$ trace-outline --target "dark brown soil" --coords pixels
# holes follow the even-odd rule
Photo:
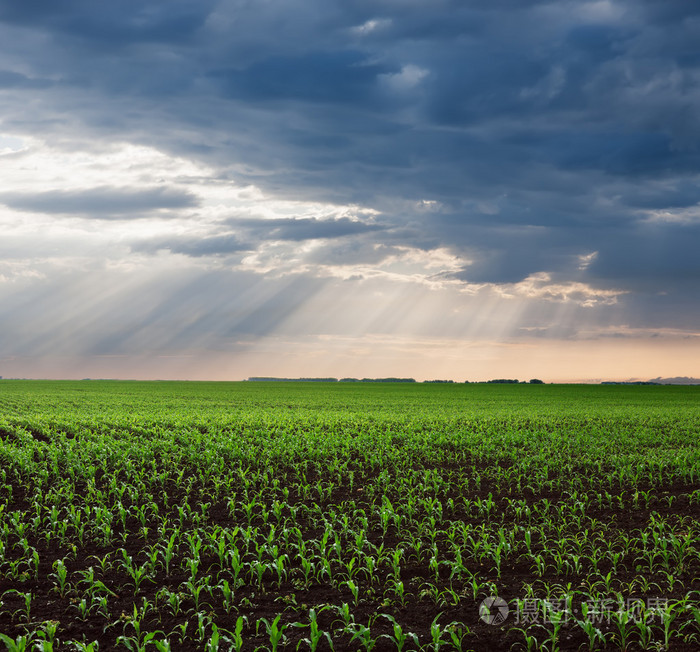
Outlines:
[[[293,623],[308,623],[310,607],[316,610],[320,628],[333,633],[335,651],[364,649],[361,641],[342,631],[342,616],[329,605],[349,604],[356,624],[371,624],[372,638],[380,637],[373,650],[397,650],[391,621],[379,613],[393,616],[405,631],[414,632],[425,649],[431,649],[430,623],[462,623],[470,630],[463,632],[462,647],[466,650],[489,652],[526,648],[524,634],[515,628],[523,627],[543,645],[553,626],[545,621],[518,626],[513,608],[516,599],[524,599],[524,582],[542,588],[556,584],[582,592],[590,569],[584,567],[579,574],[557,575],[553,570],[541,579],[527,560],[508,557],[499,575],[487,565],[470,560],[469,569],[484,580],[494,582],[512,609],[504,625],[488,625],[479,618],[479,605],[488,594],[480,589],[475,597],[468,578],[450,578],[448,568],[440,568],[438,579],[426,564],[412,561],[408,550],[401,564],[401,576],[406,592],[403,600],[383,590],[390,585],[390,570],[382,565],[371,585],[359,574],[360,598],[357,604],[349,587],[313,581],[308,586],[300,581],[300,562],[291,559],[286,569],[294,581],[267,576],[260,587],[245,585],[236,590],[233,607],[227,611],[220,591],[202,592],[198,607],[191,596],[184,597],[176,615],[157,593],[165,587],[176,593],[187,583],[189,575],[178,562],[168,576],[161,568],[135,591],[129,573],[112,565],[107,573],[100,571],[99,558],[117,559],[121,547],[138,563],[146,563],[149,547],[159,539],[153,530],[145,541],[140,531],[141,524],[131,517],[124,528],[114,519],[115,545],[105,546],[93,537],[59,546],[53,538],[48,544],[43,531],[28,530],[24,542],[12,537],[3,557],[6,564],[23,557],[24,546],[32,546],[40,556],[36,574],[28,569],[16,577],[0,576],[0,632],[14,638],[49,621],[58,622],[57,640],[98,642],[100,651],[127,648],[117,643],[118,636],[136,636],[132,613],[146,602],[156,606],[147,612],[140,625],[141,632],[162,631],[157,640],[169,639],[175,651],[201,650],[206,647],[196,634],[200,618],[232,632],[240,615],[247,619],[243,630],[244,650],[263,649],[271,644],[260,618],[272,623],[281,612],[280,625],[286,625],[283,649],[309,649],[302,641],[310,631]],[[635,536],[647,528],[652,514],[662,509],[661,496],[676,498],[662,512],[667,519],[700,518],[698,504],[689,504],[688,495],[698,487],[676,484],[654,490],[654,500],[645,508],[615,510],[608,507],[589,507],[585,515]],[[700,591],[700,558],[680,572],[673,588],[665,588],[661,574],[647,578],[657,584],[647,595],[640,589],[635,597],[680,600],[691,591]],[[91,568],[111,593],[107,595],[108,614],[96,610],[84,617],[79,613],[83,587],[76,585],[77,572]],[[484,486],[471,497],[484,499],[491,494],[504,525],[514,522],[506,508],[506,498],[525,498],[531,505],[544,498],[556,503],[561,497],[555,494],[518,496],[493,494],[493,487]],[[352,501],[370,514],[374,500],[365,499],[362,489],[339,486],[321,507],[327,509]],[[588,650],[588,637],[570,618],[562,627],[558,645],[561,650]],[[233,521],[226,503],[213,504],[207,513],[207,526],[236,527],[248,524]],[[12,511],[31,511],[30,497],[21,483],[11,485],[12,501],[0,519],[0,527]],[[403,533],[391,526],[385,535],[378,526],[367,533],[370,543],[390,549],[403,541]],[[231,571],[221,571],[218,558],[210,555],[202,558],[198,578],[211,574],[213,583],[226,579],[233,583]],[[640,575],[632,563],[619,565],[613,575],[615,587],[629,586]],[[459,605],[439,604],[421,590],[431,581],[440,593],[449,589],[459,596]],[[303,515],[293,525],[301,529],[309,540],[322,537],[324,526]],[[61,596],[56,585],[54,562],[64,558],[71,584]],[[170,488],[167,508],[164,502],[158,507],[175,514],[177,505],[187,499],[182,489]],[[620,642],[612,638],[615,626],[601,622],[600,629],[609,636],[607,646],[595,645],[596,650],[620,650]],[[700,642],[685,642],[676,636],[667,650],[700,650]],[[313,509],[319,501],[291,495],[288,502]],[[481,522],[472,514],[456,512],[449,517],[477,525]],[[686,613],[678,617],[678,625],[687,623],[685,634],[694,626]],[[626,650],[640,650],[638,635],[634,634]],[[31,593],[31,609],[27,618],[23,593]],[[189,496],[206,495],[207,487],[192,488]],[[580,616],[581,595],[574,599],[575,616]],[[660,619],[655,630],[656,641],[662,634]],[[438,548],[444,549],[448,542],[437,539]],[[323,639],[318,650],[331,649]],[[410,639],[404,650],[417,648]],[[601,565],[602,574],[612,570]],[[0,430],[0,438],[10,434]],[[485,475],[485,468],[474,467]]]

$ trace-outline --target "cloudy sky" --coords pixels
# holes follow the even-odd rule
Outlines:
[[[403,376],[478,380],[499,377],[586,381],[700,374],[700,8],[686,0],[126,0],[0,0],[0,375],[18,377],[86,377],[240,379],[250,376]]]

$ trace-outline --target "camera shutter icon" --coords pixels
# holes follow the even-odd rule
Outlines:
[[[509,608],[507,602],[501,597],[490,596],[484,599],[479,606],[479,614],[482,621],[490,625],[499,625],[506,621],[509,614]]]

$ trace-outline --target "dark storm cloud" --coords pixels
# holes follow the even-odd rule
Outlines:
[[[700,200],[700,10],[693,2],[660,0],[604,2],[439,1],[429,2],[384,0],[252,2],[242,0],[99,3],[77,0],[61,3],[35,0],[22,3],[0,1],[0,35],[7,60],[0,82],[9,91],[0,102],[6,129],[132,140],[205,161],[236,182],[251,183],[285,198],[351,203],[381,211],[381,227],[344,220],[278,220],[230,224],[241,236],[212,233],[197,243],[174,240],[150,245],[194,256],[221,255],[265,239],[347,238],[340,250],[353,259],[378,255],[364,240],[371,237],[387,251],[394,247],[445,248],[471,261],[457,277],[466,282],[513,282],[539,271],[550,271],[554,278],[653,293],[665,282],[668,292],[688,297],[680,280],[697,277],[700,267],[694,246],[700,236],[688,214],[649,226],[652,211],[693,211]],[[56,191],[31,197],[3,195],[2,201],[15,208],[103,217],[164,208],[186,208],[197,204],[189,194],[116,193],[111,202],[99,193],[76,195]],[[421,210],[421,200],[437,202],[435,210]],[[597,251],[590,265],[580,259]]]
[[[668,185],[655,186],[651,185],[635,188],[633,192],[621,198],[622,202],[631,207],[647,209],[664,209],[685,208],[695,206],[700,203],[700,185],[683,179]]]
[[[378,74],[385,73],[395,69],[368,62],[364,53],[349,51],[318,51],[296,56],[276,56],[255,62],[243,70],[230,69],[212,71],[212,77],[220,82],[225,95],[238,99],[257,101],[275,101],[296,99],[308,102],[324,102],[365,105],[373,94]]]
[[[8,0],[0,3],[0,20],[12,24],[30,27],[43,26],[47,31],[74,37],[83,42],[103,48],[117,44],[126,44],[152,41],[180,43],[193,35],[202,25],[214,3],[208,0],[193,2],[186,0],[169,0],[165,2],[157,0],[122,0],[118,3],[96,2],[89,0],[67,0],[57,3],[47,0],[26,0],[18,4]]]
[[[170,210],[194,207],[199,204],[197,198],[191,193],[169,188],[157,188],[142,190],[108,187],[98,187],[84,190],[66,191],[57,190],[35,193],[0,193],[0,203],[16,210],[39,213],[73,215],[101,219],[133,219],[147,216],[156,211],[165,209]]]
[[[697,251],[700,240],[700,223],[690,225],[657,223],[623,231],[600,246],[599,257],[590,264],[589,273],[591,277],[609,281],[613,279],[637,290],[645,288],[661,291],[674,291],[680,283],[699,287],[700,273]]]

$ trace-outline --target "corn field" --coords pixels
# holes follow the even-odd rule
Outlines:
[[[700,641],[700,388],[655,386],[490,385],[7,381],[0,381],[0,644],[11,650],[180,650],[427,650],[698,650]]]

